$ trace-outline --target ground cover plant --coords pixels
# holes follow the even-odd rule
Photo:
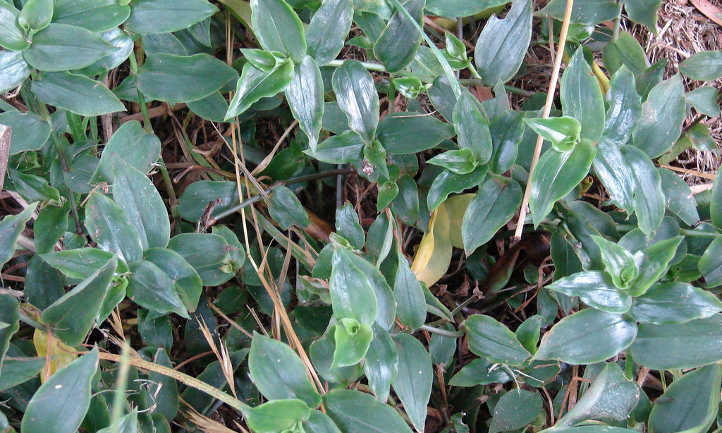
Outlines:
[[[31,433],[115,432],[400,433],[420,432],[699,433],[718,431],[722,366],[722,182],[717,175],[722,58],[719,8],[709,1],[601,0],[0,0],[0,265],[0,431]],[[677,60],[658,59],[659,41],[680,29],[673,19],[658,27],[658,15],[684,7],[693,21],[713,29],[691,47],[672,47]]]

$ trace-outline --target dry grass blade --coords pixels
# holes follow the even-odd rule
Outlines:
[[[232,394],[236,396],[233,365],[226,345],[222,341],[219,349],[215,342],[211,331],[208,327],[204,319],[202,318],[197,321],[202,334],[212,351],[220,363],[221,369],[225,379],[228,384]]]
[[[255,175],[263,171],[270,163],[277,152],[281,145],[290,134],[294,128],[298,125],[298,120],[294,120],[288,128],[287,128],[274,146],[272,150],[258,165],[251,173]]]
[[[179,399],[182,403],[187,406],[187,410],[183,411],[183,415],[193,424],[205,433],[237,433],[222,424],[201,414],[180,397]]]
[[[10,127],[4,125],[0,125],[0,191],[2,191],[8,161],[10,152],[11,138],[11,134],[12,132]]]
[[[546,101],[543,112],[542,118],[548,118],[551,110],[557,85],[568,32],[574,0],[567,0],[566,5],[565,13],[559,38],[559,42],[556,55],[555,55],[552,75],[548,87]],[[522,234],[531,192],[531,180],[540,156],[543,140],[542,136],[538,136],[535,147],[525,190],[521,206],[514,236],[515,240],[520,240]]]
[[[213,311],[219,315],[232,326],[248,337],[252,339],[252,334],[236,322],[230,318],[225,314],[217,307],[212,303],[207,303]]]

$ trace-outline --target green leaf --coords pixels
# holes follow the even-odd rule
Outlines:
[[[562,152],[573,149],[580,137],[581,129],[580,123],[573,117],[564,116],[556,118],[528,118],[524,119],[525,123],[546,140],[550,141],[555,150]]]
[[[651,157],[656,158],[670,149],[680,136],[682,125],[686,115],[686,106],[684,96],[684,88],[681,76],[676,75],[652,87],[646,100],[642,106],[642,113],[633,133],[633,143]]]
[[[638,187],[635,177],[631,173],[620,146],[611,138],[603,136],[601,140],[597,145],[598,150],[593,163],[594,172],[609,194],[611,202],[630,213],[633,213],[635,209],[635,192]],[[628,138],[622,137],[623,141]]]
[[[454,108],[453,117],[454,127],[457,134],[457,140],[460,148],[466,148],[470,149],[478,160],[480,164],[485,164],[490,160],[492,152],[492,144],[488,121],[483,114],[475,97],[468,90],[463,92],[459,97]]]
[[[716,419],[720,401],[720,386],[722,382],[722,367],[718,365],[711,365],[688,373],[679,378],[668,388],[664,394],[655,401],[649,419],[649,430],[658,433],[672,433],[676,432],[695,433],[707,432]]]
[[[316,147],[321,128],[324,109],[324,100],[323,96],[324,90],[323,81],[320,70],[314,59],[310,56],[306,56],[296,69],[295,74],[288,86],[285,93],[287,101],[295,118],[299,121],[299,126],[306,134],[309,138],[309,146],[312,150]]]
[[[117,267],[117,260],[113,257],[74,288],[45,309],[42,314],[42,321],[54,328],[54,334],[66,344],[73,346],[80,344],[92,328],[99,313]]]
[[[657,230],[664,216],[665,202],[665,197],[662,187],[660,175],[647,155],[634,146],[622,146],[621,154],[628,168],[628,173],[634,186],[632,200],[639,227],[645,234],[649,235]]]
[[[113,0],[55,0],[55,9],[53,15],[53,21],[57,23],[66,24],[83,27],[93,32],[103,32],[114,28],[126,21],[130,15],[131,9],[129,5],[124,5],[117,1]]]
[[[31,90],[40,101],[69,111],[79,115],[88,117],[125,111],[125,107],[111,91],[101,83],[81,75],[64,72],[43,74],[41,79],[32,79]]]
[[[313,57],[319,65],[325,65],[336,58],[343,48],[345,40],[351,27],[354,12],[352,0],[330,0],[322,3],[321,7],[314,13],[306,30],[307,50],[309,55]]]
[[[607,363],[593,379],[591,384],[573,408],[557,421],[554,428],[572,426],[587,420],[594,420],[608,422],[623,422],[627,420],[631,411],[635,408],[640,396],[640,389],[637,384],[627,379],[619,365],[612,363]]]
[[[16,51],[24,50],[30,46],[30,42],[27,38],[21,27],[17,24],[19,12],[12,4],[5,2],[0,2],[0,46],[9,50]]]
[[[449,385],[459,387],[473,387],[479,385],[486,385],[496,383],[506,383],[512,381],[512,379],[504,368],[492,368],[492,363],[484,358],[478,358],[473,360],[456,373],[449,381]]]
[[[87,278],[111,259],[115,254],[95,248],[80,248],[46,253],[40,255],[43,261],[59,271],[65,276],[70,279],[79,281]],[[119,261],[118,266],[118,272],[123,273],[128,271],[127,265]]]
[[[394,281],[394,294],[397,304],[397,317],[401,323],[412,329],[416,329],[420,327],[424,324],[426,317],[426,303],[423,290],[415,275],[411,270],[408,262],[399,249],[398,254],[398,266]]]
[[[492,157],[490,161],[490,170],[495,173],[501,174],[509,170],[516,161],[518,150],[518,146],[522,139],[525,128],[523,121],[523,115],[517,112],[509,111],[497,116],[492,120],[489,126],[493,146]]]
[[[396,377],[398,373],[399,354],[396,345],[390,336],[388,332],[377,326],[373,328],[374,339],[371,342],[365,357],[363,368],[369,383],[369,387],[376,396],[378,401],[385,403],[388,399],[391,383]]]
[[[591,25],[614,19],[618,16],[619,7],[614,0],[576,0],[573,5],[571,20],[572,23]],[[562,22],[565,11],[566,0],[552,0],[539,13],[540,15],[553,17]]]
[[[282,229],[287,230],[290,226],[295,225],[301,227],[305,227],[311,223],[305,210],[296,196],[290,189],[284,186],[280,186],[274,189],[271,199],[269,209],[269,213],[272,218],[279,223]]]
[[[530,357],[530,354],[519,341],[514,333],[510,331],[507,327],[489,316],[476,314],[469,317],[462,325],[465,329],[467,333],[469,342],[469,348],[474,354],[484,357],[493,362],[515,365],[520,365]]]
[[[375,57],[381,61],[389,72],[396,72],[402,69],[410,63],[414,58],[421,41],[421,35],[412,21],[401,11],[396,10],[384,29],[374,44],[373,50]],[[407,0],[401,3],[411,16],[421,25],[423,16],[423,11],[425,4],[425,0]]]
[[[155,54],[149,56],[143,66],[138,70],[137,81],[138,89],[146,96],[151,99],[171,102],[190,102],[202,99],[221,89],[224,85],[237,76],[235,70],[223,62],[207,54],[197,54],[190,56],[180,56],[169,54]]]
[[[622,67],[626,67],[635,76],[639,76],[645,72],[649,66],[649,63],[643,49],[635,37],[627,32],[621,32],[616,40],[611,41],[604,49],[603,54],[604,63],[611,75],[615,75]],[[633,81],[632,86],[636,86]]]
[[[0,391],[4,391],[26,382],[37,377],[45,365],[46,359],[42,357],[19,360],[15,360],[5,359],[2,364],[2,375],[0,375]]]
[[[361,323],[354,318],[346,317],[339,319],[334,331],[335,348],[333,356],[333,360],[332,367],[347,367],[355,365],[363,360],[370,346],[373,336],[372,328],[367,324]]]
[[[443,16],[448,18],[465,17],[478,14],[492,8],[506,4],[509,0],[427,0],[426,10],[434,15]]]
[[[185,318],[189,318],[188,313],[177,291],[173,281],[163,269],[151,262],[143,260],[130,266],[132,274],[127,289],[128,297],[137,304],[149,310],[158,314],[165,314],[173,312]]]
[[[681,236],[677,236],[654,243],[644,250],[642,260],[639,266],[640,273],[636,280],[632,283],[630,294],[635,297],[644,294],[668,269],[670,262],[675,256],[677,250],[683,238]]]
[[[106,55],[110,47],[107,43],[102,40],[99,35],[83,28],[64,24],[53,23],[33,36],[33,43],[23,54],[26,61],[32,66],[42,71],[64,71],[74,69],[80,69],[90,65]]]
[[[34,240],[37,253],[39,254],[53,252],[55,245],[63,235],[67,227],[68,217],[69,212],[67,208],[51,206],[45,206],[39,213],[34,225]]]
[[[410,175],[403,175],[398,181],[399,193],[393,201],[391,207],[393,214],[397,216],[407,225],[415,225],[419,215],[419,194],[416,182]]]
[[[471,150],[467,148],[456,150],[450,150],[443,153],[439,154],[427,161],[428,164],[442,167],[456,174],[460,174],[461,175],[470,173],[477,167],[478,163],[474,155]]]
[[[189,109],[203,119],[215,122],[224,122],[225,114],[228,109],[228,104],[223,96],[219,92],[215,92],[205,98],[187,103]]]
[[[367,70],[356,60],[346,60],[341,67],[337,68],[332,77],[332,85],[339,107],[345,112],[348,119],[350,129],[357,132],[368,142],[372,140],[375,135],[379,120],[379,100],[373,79]]]
[[[581,138],[593,141],[598,141],[602,134],[605,124],[605,108],[601,90],[598,82],[584,56],[582,47],[574,53],[574,54],[563,74],[560,86],[560,97],[564,115],[578,119],[581,125]]]
[[[98,367],[98,351],[95,347],[91,352],[79,358],[57,372],[36,391],[28,404],[23,417],[21,429],[25,433],[42,433],[50,431],[58,433],[73,433],[78,429],[90,405],[92,380]]]
[[[309,418],[303,422],[303,427],[306,432],[323,433],[341,433],[341,432],[329,416],[317,410],[312,410]]]
[[[377,207],[377,211],[380,212],[390,205],[394,198],[398,195],[399,189],[396,183],[392,181],[384,181],[378,185]]]
[[[348,202],[336,209],[335,224],[336,232],[345,238],[353,248],[360,250],[363,248],[365,241],[365,236],[364,231],[360,224],[358,215],[351,204]]]
[[[30,68],[23,58],[22,52],[11,51],[7,50],[0,50],[0,69],[4,73],[0,77],[0,92],[4,93],[17,87],[30,75]]]
[[[168,244],[168,248],[178,253],[197,271],[203,282],[203,286],[216,286],[225,283],[233,277],[234,273],[230,273],[230,257],[228,251],[228,245],[223,237],[216,234],[198,233],[185,233],[172,237]]]
[[[0,327],[0,369],[2,369],[5,361],[4,359],[12,337],[19,330],[19,304],[16,298],[9,294],[0,294],[0,310],[3,318],[0,322],[1,326]]]
[[[364,261],[347,249],[342,247],[336,247],[333,254],[332,265],[332,271],[329,286],[334,314],[338,318],[354,318],[362,324],[371,325],[376,318],[377,312],[377,299],[369,275],[365,274],[359,266],[359,261]]]
[[[346,131],[341,134],[330,137],[317,145],[315,150],[307,149],[304,153],[321,162],[332,164],[343,164],[360,160],[362,151],[364,144],[363,138],[358,134],[352,131]]]
[[[113,28],[100,34],[101,38],[109,45],[106,55],[86,68],[82,70],[83,73],[90,74],[101,74],[117,67],[127,60],[133,49],[134,45],[132,38],[126,33],[117,28]]]
[[[697,203],[688,184],[673,171],[659,167],[658,171],[661,177],[662,185],[662,190],[665,191],[667,208],[675,215],[686,224],[690,226],[696,225],[700,219],[697,209]]]
[[[21,213],[14,215],[6,215],[0,222],[0,266],[4,265],[13,257],[16,247],[16,243],[26,224],[32,217],[38,203],[33,203],[24,209]]]
[[[712,316],[722,311],[722,302],[712,293],[685,283],[661,283],[654,286],[642,296],[635,299],[630,314],[638,322],[658,325],[668,323],[683,323]]]
[[[185,260],[181,255],[174,251],[162,248],[151,248],[144,251],[144,260],[155,265],[163,271],[170,279],[175,290],[186,309],[191,312],[195,311],[199,301],[202,291],[202,282],[201,278],[192,265]]]
[[[130,223],[135,227],[140,237],[141,244],[144,250],[153,247],[165,247],[170,237],[170,224],[167,211],[160,195],[154,185],[146,175],[119,159],[121,169],[117,170],[113,186],[113,199],[126,214]]]
[[[649,30],[655,33],[657,32],[657,26],[656,26],[658,10],[661,4],[661,0],[625,0],[624,3],[625,9],[631,20],[637,23],[645,25]]]
[[[226,211],[236,204],[238,197],[236,182],[226,181],[205,181],[201,180],[192,183],[185,189],[180,199],[177,210],[179,215],[183,218],[193,222],[199,221],[209,202],[217,203],[215,209],[210,216],[215,217],[221,212]]]
[[[709,86],[701,86],[685,94],[686,101],[694,107],[697,111],[710,117],[716,117],[720,115],[720,107],[717,101],[719,96],[716,88]]]
[[[543,413],[543,402],[541,396],[537,392],[517,389],[506,392],[499,400],[494,407],[494,412],[489,429],[489,433],[493,433],[517,430],[522,428],[535,421],[538,416]]]
[[[289,4],[282,0],[251,0],[252,18],[252,24],[254,32],[263,48],[269,51],[276,51],[281,52],[292,58],[296,63],[300,63],[306,54],[307,47],[303,24]]]
[[[6,111],[0,115],[0,124],[8,126],[12,128],[10,155],[28,151],[36,151],[42,149],[50,136],[51,129],[50,124],[38,116],[30,112],[24,113],[17,111]]]
[[[355,390],[336,389],[324,395],[325,406],[328,414],[344,433],[411,433],[411,430],[401,416],[392,408],[376,400],[371,396]]]
[[[301,360],[289,346],[279,341],[254,333],[248,360],[249,370],[252,380],[261,393],[270,400],[289,399],[297,398],[304,401],[310,407],[317,407],[321,401],[320,395],[316,391],[311,383],[306,370]]]
[[[325,334],[310,345],[309,353],[314,366],[320,375],[326,380],[332,383],[337,383],[346,385],[354,382],[361,376],[362,372],[361,365],[357,364],[349,367],[340,367],[333,364],[333,359],[335,348],[334,334],[336,325],[330,325]]]
[[[471,173],[464,175],[458,175],[446,170],[442,171],[434,180],[429,190],[427,197],[427,206],[429,211],[432,212],[441,204],[445,201],[450,194],[457,193],[476,186],[480,184],[486,176],[488,169],[487,165],[481,165]]]
[[[279,62],[275,68],[269,72],[266,72],[256,68],[249,63],[244,66],[240,77],[237,83],[235,92],[225,116],[225,120],[228,120],[243,113],[247,110],[256,102],[263,98],[273,96],[282,91],[290,84],[294,76],[294,64],[289,60]]]
[[[90,236],[97,244],[102,249],[116,254],[128,264],[142,259],[142,246],[141,239],[135,227],[128,222],[128,215],[109,198],[98,192],[90,195],[85,208],[85,226]]]
[[[637,338],[630,349],[635,363],[654,369],[692,368],[722,361],[722,316],[717,314],[709,318],[695,320],[682,324],[666,324],[660,325],[644,324],[640,325]]]
[[[537,345],[539,340],[541,327],[544,325],[544,318],[539,315],[533,315],[520,324],[515,333],[515,334],[524,347],[532,354],[536,353]]]
[[[43,29],[49,25],[53,16],[54,4],[54,0],[28,0],[24,5],[17,19],[18,24],[22,27],[28,30],[38,31]]]
[[[244,411],[248,425],[254,432],[261,433],[271,433],[297,431],[296,428],[310,416],[310,410],[306,403],[300,400],[294,399],[289,399],[285,400],[274,400]]]
[[[531,39],[532,30],[533,4],[532,0],[516,0],[503,20],[494,15],[488,20],[477,41],[474,53],[476,66],[486,86],[492,86],[499,82],[507,82],[514,76],[521,66]]]
[[[532,218],[536,228],[551,211],[554,203],[568,194],[586,177],[596,154],[596,148],[588,141],[582,139],[572,150],[565,152],[558,152],[552,149],[546,151],[542,156],[532,176],[530,206]]]
[[[722,285],[722,237],[717,237],[708,247],[703,255],[699,260],[698,267],[704,278],[706,287],[716,287]]]
[[[611,313],[624,313],[628,311],[632,305],[632,298],[629,294],[619,291],[605,275],[598,271],[584,271],[557,280],[545,288],[570,296],[577,296],[586,304],[596,309]]]
[[[637,334],[637,327],[635,323],[619,314],[605,312],[590,308],[587,308],[563,319],[553,326],[543,337],[539,348],[535,356],[535,360],[543,360],[554,359],[573,364],[588,364],[603,361],[617,354],[631,345]]]
[[[135,33],[145,34],[168,33],[185,29],[211,16],[217,12],[217,8],[205,0],[135,0],[132,6],[132,13],[126,23],[126,28]]]
[[[393,113],[383,118],[378,126],[377,137],[389,154],[395,155],[399,154],[403,155],[416,153],[433,148],[443,141],[452,138],[454,133],[450,125],[442,122],[432,116],[425,113],[409,112]]]
[[[93,181],[104,180],[111,181],[115,178],[117,173],[129,166],[138,170],[143,173],[147,172],[160,155],[161,143],[157,136],[144,130],[138,121],[132,121],[124,124],[113,134],[103,151],[95,173],[92,177]]]
[[[520,185],[512,179],[498,176],[490,176],[479,186],[479,190],[465,211],[461,228],[461,232],[465,251],[469,257],[477,248],[487,243],[497,232],[503,226],[513,217],[522,199],[522,191]]]
[[[408,416],[417,431],[423,431],[427,413],[427,407],[430,398],[433,380],[433,371],[431,357],[422,344],[415,338],[408,334],[400,334],[395,339],[399,356],[398,373],[392,383],[393,389],[401,401]]]
[[[702,51],[688,58],[680,64],[680,71],[686,76],[694,80],[707,81],[713,81],[722,76],[722,51]]]
[[[594,241],[600,249],[602,261],[604,264],[606,273],[611,277],[612,281],[616,287],[624,289],[629,287],[630,283],[638,277],[639,270],[632,254],[623,247],[600,236],[592,236]]]

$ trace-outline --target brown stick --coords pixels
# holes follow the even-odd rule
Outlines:
[[[551,111],[558,80],[568,32],[574,0],[567,0],[564,18],[560,34],[560,38],[554,62],[553,70],[547,94],[546,102],[544,108],[542,118],[548,118]],[[531,180],[540,156],[543,140],[542,136],[538,136],[531,164],[528,178],[514,236],[515,240],[520,240],[522,234],[531,192]],[[553,38],[552,34],[549,38]]]

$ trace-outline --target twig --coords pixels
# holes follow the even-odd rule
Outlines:
[[[272,150],[258,165],[251,173],[255,175],[259,173],[265,169],[270,163],[281,145],[289,135],[292,131],[298,124],[298,120],[294,120],[284,132],[277,142],[274,146]]]
[[[548,118],[551,111],[560,70],[569,27],[574,0],[567,0],[564,18],[561,29],[559,41],[551,78],[548,89],[546,101],[543,112],[542,118]],[[538,136],[535,147],[526,186],[514,236],[515,240],[520,240],[522,234],[531,192],[531,183],[534,172],[540,156],[543,140],[542,136]]]

